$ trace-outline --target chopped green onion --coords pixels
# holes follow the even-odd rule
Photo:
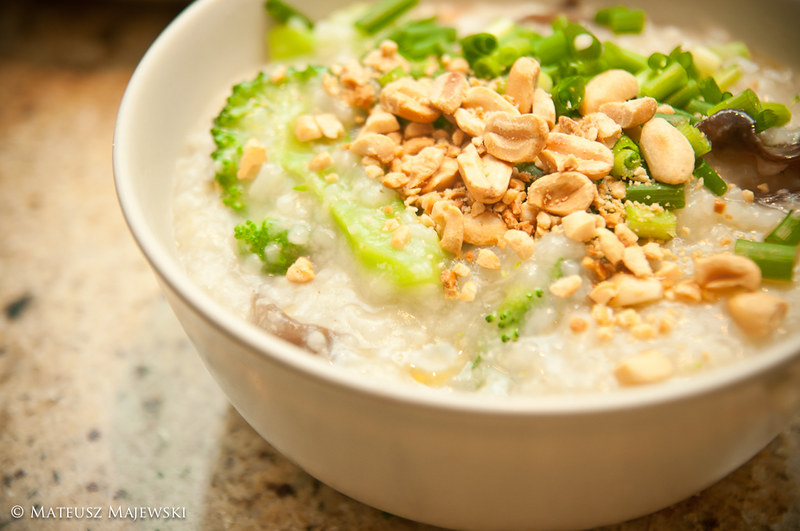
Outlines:
[[[728,188],[726,183],[712,167],[704,159],[698,159],[698,163],[695,168],[693,175],[698,179],[702,179],[704,186],[716,196],[722,196],[726,193]]]
[[[717,73],[713,76],[719,88],[724,91],[730,87],[742,77],[742,71],[738,65],[731,65],[731,66]]]
[[[704,101],[713,105],[722,101],[723,97],[723,93],[714,77],[707,77],[700,82],[699,85],[700,91]]]
[[[447,52],[456,39],[456,29],[438,25],[434,17],[425,19],[411,21],[393,30],[386,38],[397,43],[399,52],[403,57],[415,61],[420,61],[432,55],[440,56]]]
[[[791,119],[791,112],[787,106],[783,104],[775,102],[761,102],[762,110],[756,118],[757,126],[757,133],[773,127],[780,127],[786,125]]]
[[[688,80],[688,74],[682,65],[678,62],[674,62],[650,79],[646,80],[640,89],[641,96],[649,96],[654,98],[659,101],[663,101],[670,95],[684,86]]]
[[[612,175],[621,179],[630,179],[634,177],[638,168],[642,167],[642,160],[639,148],[632,139],[623,133],[613,147],[614,163],[611,172]]]
[[[642,184],[629,184],[626,188],[626,194],[625,199],[629,201],[636,202],[648,205],[657,204],[665,208],[676,209],[680,209],[685,207],[685,191],[683,185],[672,185],[661,183],[644,183]]]
[[[364,33],[371,35],[386,27],[417,4],[417,0],[384,0],[370,6],[368,10],[355,22],[355,26]]]
[[[315,40],[312,29],[301,20],[297,18],[290,18],[287,23],[275,26],[268,31],[267,40],[270,57],[274,60],[289,59],[308,54],[314,51],[315,44]]]
[[[534,43],[534,54],[541,64],[546,65],[556,63],[568,57],[570,49],[565,34],[559,30],[550,35],[540,39]]]
[[[750,58],[750,53],[746,44],[740,41],[733,41],[718,45],[712,47],[712,51],[718,55],[723,60],[729,60],[737,57]]]
[[[491,79],[497,77],[502,73],[503,67],[495,60],[493,56],[485,56],[479,58],[473,62],[472,66],[475,76],[485,79]]]
[[[713,114],[724,109],[736,109],[744,111],[755,120],[763,108],[762,107],[758,97],[752,89],[747,88],[738,94],[730,97],[713,106],[709,111],[709,115]]]
[[[685,107],[686,111],[693,114],[708,115],[710,110],[713,106],[713,104],[697,99],[692,99]]]
[[[651,238],[661,240],[668,240],[676,236],[677,232],[677,219],[674,213],[668,210],[656,211],[640,207],[628,202],[625,207],[626,215],[626,222],[629,228],[641,238]]]
[[[630,9],[624,6],[617,6],[598,10],[595,16],[595,23],[609,27],[615,34],[628,33],[641,33],[645,24],[645,14],[643,10],[637,9]]]
[[[737,238],[734,248],[734,253],[751,258],[761,269],[763,278],[788,281],[792,280],[794,267],[798,250],[796,246],[762,242],[756,242]]]
[[[693,79],[689,79],[686,84],[668,97],[664,102],[675,108],[683,108],[693,99],[697,98],[701,93],[698,83]]]
[[[493,55],[494,55],[498,64],[504,67],[510,67],[520,57],[532,54],[532,45],[529,39],[519,37],[506,41],[502,42]]]
[[[613,151],[614,159],[614,163],[611,171],[611,175],[620,179],[630,179],[634,177],[637,169],[642,166],[642,160],[639,152],[631,149],[624,149],[616,150]]]
[[[579,109],[583,99],[585,87],[585,82],[583,77],[577,76],[570,76],[562,79],[557,83],[553,89],[552,94],[553,102],[558,116],[567,115],[573,115],[579,112]]]
[[[269,16],[276,22],[280,24],[285,24],[292,19],[296,19],[302,22],[308,28],[314,27],[312,21],[305,15],[281,0],[266,0],[266,9]]]
[[[479,58],[491,54],[498,46],[498,40],[495,35],[488,33],[476,33],[463,38],[460,42],[465,59],[471,64]]]
[[[379,84],[383,87],[392,82],[396,80],[406,76],[406,72],[402,67],[398,66],[392,70],[381,75],[378,79]]]
[[[622,69],[634,74],[638,73],[647,68],[647,59],[642,55],[630,50],[621,47],[610,41],[603,42],[603,53],[601,57],[606,63],[610,69]]]
[[[776,228],[765,238],[765,242],[770,243],[795,246],[800,245],[800,210],[791,210],[784,218]]]
[[[711,144],[704,133],[687,121],[681,121],[676,127],[687,139],[691,145],[697,159],[711,151]]]

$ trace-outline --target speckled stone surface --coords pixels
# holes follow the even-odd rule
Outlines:
[[[160,529],[389,530],[432,529],[362,505],[319,483],[281,456],[240,418],[209,376],[159,292],[154,278],[128,233],[116,203],[111,171],[111,141],[116,108],[140,54],[182,6],[161,2],[31,2],[0,0],[0,529]],[[608,530],[800,529],[800,414],[789,427],[751,461],[701,494],[657,513]],[[146,511],[162,507],[161,518],[151,518]],[[24,515],[15,519],[16,505]]]

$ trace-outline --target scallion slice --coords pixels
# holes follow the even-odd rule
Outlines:
[[[641,238],[651,238],[661,240],[668,240],[676,236],[677,232],[677,219],[674,213],[669,210],[665,210],[657,211],[637,206],[631,203],[627,203],[625,207],[626,215],[626,223],[631,230]]]
[[[794,246],[800,245],[800,210],[791,210],[774,230],[765,238],[765,242],[769,243]]]
[[[755,242],[738,238],[733,248],[735,253],[750,258],[758,265],[762,272],[762,277],[770,279],[788,281],[792,280],[794,267],[798,250],[796,246],[762,242]]]
[[[697,179],[702,179],[705,187],[715,195],[719,197],[723,195],[727,192],[728,188],[726,183],[712,167],[704,159],[698,159],[698,161],[693,174]]]
[[[682,121],[675,126],[687,139],[691,145],[697,159],[710,152],[712,148],[711,144],[703,132],[702,132],[688,121]]]
[[[642,183],[640,184],[630,184],[626,186],[626,200],[640,203],[648,205],[657,204],[665,208],[674,209],[680,209],[685,207],[685,190],[683,185],[672,185],[661,183]]]
[[[417,0],[384,0],[370,6],[364,14],[355,22],[355,26],[363,32],[369,35],[374,34],[383,29],[400,17],[404,13],[412,8],[417,4]]]
[[[663,101],[669,96],[684,86],[688,81],[688,74],[682,65],[678,62],[674,62],[653,77],[645,81],[640,88],[640,92],[642,96],[649,96],[654,98],[659,101]]]

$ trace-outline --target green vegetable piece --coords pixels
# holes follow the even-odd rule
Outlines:
[[[404,57],[412,61],[421,61],[432,55],[440,57],[450,51],[457,38],[456,29],[442,26],[437,23],[435,17],[425,19],[410,21],[394,29],[387,38],[398,44],[398,52]]]
[[[414,234],[402,248],[392,247],[392,233],[380,230],[391,216],[381,207],[369,207],[355,202],[332,197],[330,207],[334,219],[346,237],[354,254],[364,266],[373,273],[399,286],[415,286],[439,282],[441,273],[440,264],[445,258],[436,233],[433,229],[423,228],[415,218],[410,222],[418,225],[419,232]],[[402,212],[405,206],[398,200],[392,203],[393,211]]]
[[[664,101],[666,98],[686,85],[689,79],[686,69],[678,62],[673,62],[663,70],[655,74],[652,78],[649,78],[640,85],[640,94],[643,96],[649,96],[654,98],[659,101]]]
[[[774,230],[765,238],[765,242],[769,243],[795,246],[800,245],[800,210],[791,210]]]
[[[585,87],[585,81],[583,77],[579,76],[570,76],[564,78],[557,82],[552,91],[552,99],[558,116],[575,116],[579,114],[579,109],[584,97]]]
[[[304,14],[281,0],[266,0],[265,6],[268,14],[274,21],[280,24],[286,24],[292,19],[297,19],[309,28],[313,27],[313,22]]]
[[[776,102],[761,102],[762,111],[756,116],[757,128],[757,133],[773,127],[780,127],[786,125],[791,119],[792,115],[790,110],[786,105]]]
[[[274,60],[288,59],[305,55],[314,51],[315,45],[315,40],[314,35],[310,27],[305,25],[296,19],[291,19],[285,24],[276,26],[270,29],[267,38],[269,49],[270,57]]]
[[[644,166],[639,147],[631,138],[623,133],[614,146],[612,152],[614,156],[614,164],[611,171],[612,175],[620,179],[630,179],[634,177],[638,169]]]
[[[495,35],[488,33],[475,33],[460,40],[461,47],[464,57],[468,62],[471,65],[480,58],[490,55],[498,46],[498,40]]]
[[[622,69],[634,74],[636,74],[647,68],[647,59],[642,55],[634,51],[619,47],[618,45],[610,41],[603,42],[603,53],[600,58],[607,64],[609,69]]]
[[[695,157],[698,158],[710,152],[712,147],[711,144],[703,132],[693,125],[688,121],[682,121],[676,125],[676,128],[686,137],[695,153]]]
[[[762,110],[762,106],[756,93],[751,89],[747,88],[738,94],[730,97],[713,106],[707,113],[710,115],[724,109],[735,109],[742,110],[754,119],[756,119]]]
[[[245,185],[236,176],[244,144],[251,138],[260,138],[269,131],[276,138],[270,146],[270,160],[282,166],[296,183],[295,188],[315,195],[330,212],[356,256],[368,270],[400,286],[412,286],[439,282],[440,266],[445,257],[434,229],[423,227],[415,215],[405,211],[404,204],[393,194],[388,194],[384,204],[366,205],[344,184],[364,175],[350,175],[346,170],[339,171],[340,183],[328,184],[322,176],[307,169],[313,152],[308,145],[297,142],[294,138],[292,125],[296,116],[306,111],[308,98],[303,97],[310,80],[318,80],[323,69],[311,67],[303,70],[290,69],[284,82],[272,82],[263,72],[254,79],[235,86],[225,108],[215,120],[212,132],[218,148],[212,155],[217,172],[216,177],[222,188],[223,199],[237,200],[235,209],[243,213],[247,210]],[[268,263],[283,264],[281,260],[270,261],[270,243],[280,242],[280,237],[275,235],[274,224],[264,227],[251,221],[238,228],[238,238],[254,248],[256,255],[261,248]],[[391,247],[391,233],[381,231],[387,219],[386,206],[391,206],[402,224],[413,226],[412,237],[401,249]]]
[[[703,159],[698,159],[693,175],[698,179],[702,179],[705,187],[718,197],[723,195],[728,191],[728,186],[718,173]]]
[[[597,24],[609,27],[615,34],[632,33],[641,33],[644,27],[646,20],[644,11],[640,9],[631,9],[625,6],[616,6],[598,10],[595,15],[595,21]]]
[[[508,293],[496,311],[489,314],[485,318],[488,323],[496,323],[501,332],[501,341],[506,342],[518,339],[519,335],[519,325],[524,319],[526,315],[532,307],[543,299],[544,295],[544,291],[538,288],[534,289],[527,289],[517,288]]]
[[[370,6],[368,10],[355,22],[355,26],[364,33],[370,35],[374,34],[388,26],[403,14],[412,8],[417,4],[417,0],[384,0]]]
[[[737,238],[734,248],[734,252],[752,259],[758,265],[762,272],[762,276],[767,279],[787,281],[792,280],[798,248],[792,245],[785,245],[763,242],[755,242]]]
[[[677,219],[674,213],[669,210],[655,211],[629,203],[625,205],[626,217],[626,221],[629,228],[641,238],[651,238],[659,240],[668,240],[676,236],[677,232]]]
[[[236,211],[244,213],[247,207],[244,198],[245,183],[239,180],[237,174],[244,145],[248,140],[259,135],[268,124],[264,119],[267,114],[273,118],[280,118],[280,124],[273,127],[286,129],[284,136],[289,137],[288,120],[302,111],[303,105],[299,90],[300,83],[318,75],[323,70],[318,67],[309,67],[301,70],[290,68],[283,83],[272,82],[266,74],[260,73],[255,79],[243,82],[234,86],[225,106],[214,120],[211,132],[217,148],[211,155],[215,168],[215,178],[222,190],[222,202]]]
[[[298,258],[307,252],[306,247],[289,242],[290,223],[288,220],[282,220],[275,218],[267,218],[259,225],[250,220],[236,226],[234,232],[235,238],[240,241],[249,252],[256,254],[264,264],[263,269],[267,274],[285,274],[289,266]]]
[[[680,209],[685,207],[685,189],[684,185],[672,185],[661,183],[645,183],[643,184],[630,184],[626,186],[626,200],[641,203],[647,205],[657,204],[665,208],[676,209]]]

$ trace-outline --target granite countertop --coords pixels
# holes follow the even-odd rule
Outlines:
[[[0,1],[0,310],[0,529],[187,529],[388,530],[431,529],[362,505],[321,484],[281,456],[242,420],[209,376],[160,293],[156,281],[129,234],[117,206],[111,172],[111,140],[116,110],[133,69],[150,42],[183,6],[167,2]],[[753,459],[725,479],[696,496],[656,514],[608,529],[626,530],[800,529],[800,414],[787,429]],[[143,518],[139,508],[167,507],[170,518]],[[25,513],[15,519],[16,505]]]

